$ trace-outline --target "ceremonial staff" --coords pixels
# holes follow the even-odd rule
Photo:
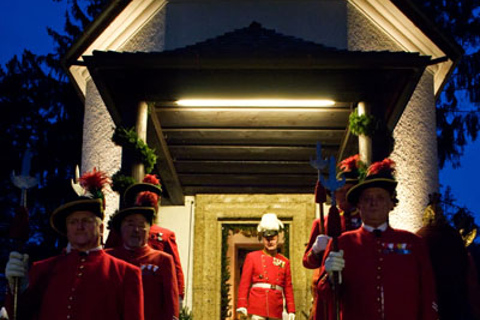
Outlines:
[[[320,142],[317,142],[316,149],[316,159],[311,159],[310,164],[313,168],[317,169],[318,176],[315,188],[315,201],[319,206],[320,219],[319,232],[321,234],[325,234],[324,212],[323,203],[327,202],[326,201],[326,192],[324,187],[321,182],[321,172],[326,166],[328,162],[322,158],[322,151]]]
[[[27,190],[35,186],[38,182],[37,178],[29,176],[30,172],[30,167],[32,155],[30,150],[27,149],[23,157],[22,162],[21,174],[19,176],[15,175],[15,171],[12,171],[11,180],[13,184],[21,190],[21,194],[19,207],[17,207],[13,221],[10,228],[9,235],[15,242],[15,251],[23,251],[23,247],[29,236],[29,215],[27,207]],[[15,276],[12,289],[13,299],[13,320],[17,319],[18,294],[19,284],[19,278]]]
[[[320,177],[322,183],[331,193],[331,206],[329,210],[327,225],[327,232],[328,236],[332,237],[332,251],[338,251],[338,238],[341,233],[341,224],[339,212],[336,205],[335,191],[342,187],[345,183],[345,178],[346,177],[342,176],[342,180],[337,180],[336,175],[336,161],[333,156],[329,158],[329,176],[327,181]],[[340,307],[339,284],[339,273],[334,271],[334,282],[333,287],[335,299],[334,318],[340,320]]]

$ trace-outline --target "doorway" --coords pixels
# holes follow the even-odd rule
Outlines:
[[[222,262],[225,261],[225,268],[222,268],[222,298],[221,309],[222,319],[229,320],[238,319],[236,314],[238,289],[245,259],[248,253],[263,249],[263,245],[261,241],[258,237],[257,228],[259,221],[249,223],[232,221],[227,223],[222,224],[223,233],[222,242]],[[288,258],[290,256],[289,249],[289,238],[290,222],[283,221],[285,229],[279,235],[279,252]]]

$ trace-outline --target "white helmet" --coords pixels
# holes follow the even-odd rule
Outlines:
[[[266,237],[277,235],[284,227],[283,223],[278,219],[276,214],[274,213],[267,213],[262,216],[262,217],[260,222],[257,228],[257,231]]]

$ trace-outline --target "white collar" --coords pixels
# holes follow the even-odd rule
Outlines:
[[[102,250],[102,246],[100,245],[98,246],[93,248],[86,251],[85,252],[87,255],[91,252]],[[74,249],[71,244],[70,241],[67,245],[66,250],[67,255],[69,253],[73,250],[74,250]]]
[[[376,228],[365,224],[362,225],[364,229],[368,231],[369,232],[373,232],[375,230],[379,230],[383,232],[387,229],[388,225],[388,223],[386,222],[377,227]]]

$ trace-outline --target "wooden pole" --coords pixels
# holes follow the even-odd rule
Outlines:
[[[146,142],[147,136],[148,109],[148,104],[144,101],[140,101],[137,106],[137,110],[136,127],[135,125],[136,132],[139,138]],[[132,177],[137,181],[142,181],[145,175],[145,168],[143,163],[139,162],[132,164]]]

